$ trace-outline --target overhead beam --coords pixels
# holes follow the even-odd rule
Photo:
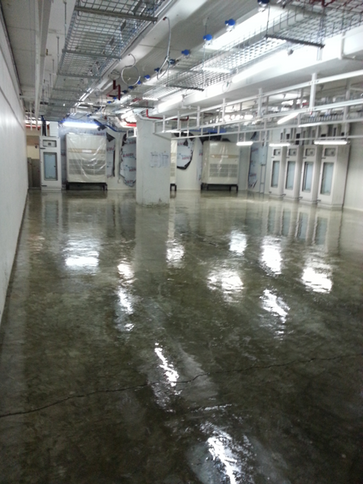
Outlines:
[[[84,51],[80,51],[64,49],[61,51],[66,54],[70,54],[74,55],[91,57],[98,58],[107,59],[120,60],[120,56],[105,55],[101,53],[96,53]]]
[[[74,8],[75,12],[76,11],[88,14],[109,17],[124,19],[137,20],[142,21],[157,22],[158,18],[153,16],[143,15],[136,15],[128,13],[118,12],[100,9],[95,9],[87,7],[77,6],[77,4]]]

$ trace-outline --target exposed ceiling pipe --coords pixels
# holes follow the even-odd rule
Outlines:
[[[36,3],[35,14],[35,24],[36,28],[35,41],[35,110],[35,118],[38,119],[41,94],[40,87],[42,84],[44,74],[44,70],[46,46],[51,8],[51,2],[44,0]]]

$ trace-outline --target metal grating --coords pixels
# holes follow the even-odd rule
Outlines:
[[[318,4],[308,0],[304,1],[294,0],[288,4],[285,11],[265,28],[248,36],[243,36],[227,45],[220,51],[209,52],[204,48],[197,52],[191,57],[179,61],[176,69],[171,69],[167,79],[163,79],[165,84],[185,86],[185,91],[190,87],[206,87],[226,80],[236,73],[265,56],[283,48],[287,48],[289,44],[283,40],[266,38],[266,34],[270,34],[297,39],[302,42],[311,42],[322,43],[328,38],[363,24],[363,3],[359,0],[336,0],[329,6],[322,9],[320,0]],[[167,95],[166,88],[162,89],[160,84],[154,88],[147,91],[145,95],[158,97]],[[300,47],[294,44],[295,49]]]
[[[57,103],[59,90],[67,91],[73,94],[63,98],[62,110],[64,117],[71,107],[80,100],[79,92],[84,93],[93,88],[112,66],[120,60],[123,54],[143,31],[152,24],[155,19],[168,5],[172,1],[156,0],[151,1],[129,0],[120,1],[92,0],[78,0],[72,16],[64,48],[58,68],[57,77],[50,97],[46,115],[48,119],[54,118],[59,119],[59,111],[55,112],[53,108]]]

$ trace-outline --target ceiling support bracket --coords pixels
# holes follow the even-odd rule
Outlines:
[[[266,34],[265,38],[267,39],[269,38],[273,39],[282,40],[290,43],[304,45],[316,47],[320,48],[324,48],[325,44],[307,41],[301,39],[297,39],[288,37],[271,34]]]

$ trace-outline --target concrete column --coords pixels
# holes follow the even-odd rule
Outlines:
[[[170,136],[168,139],[157,136],[153,134],[153,122],[144,120],[137,120],[137,152],[136,156],[137,160],[136,165],[137,180],[136,185],[136,200],[138,204],[145,205],[162,205],[169,204],[170,198],[170,153],[171,143]]]

